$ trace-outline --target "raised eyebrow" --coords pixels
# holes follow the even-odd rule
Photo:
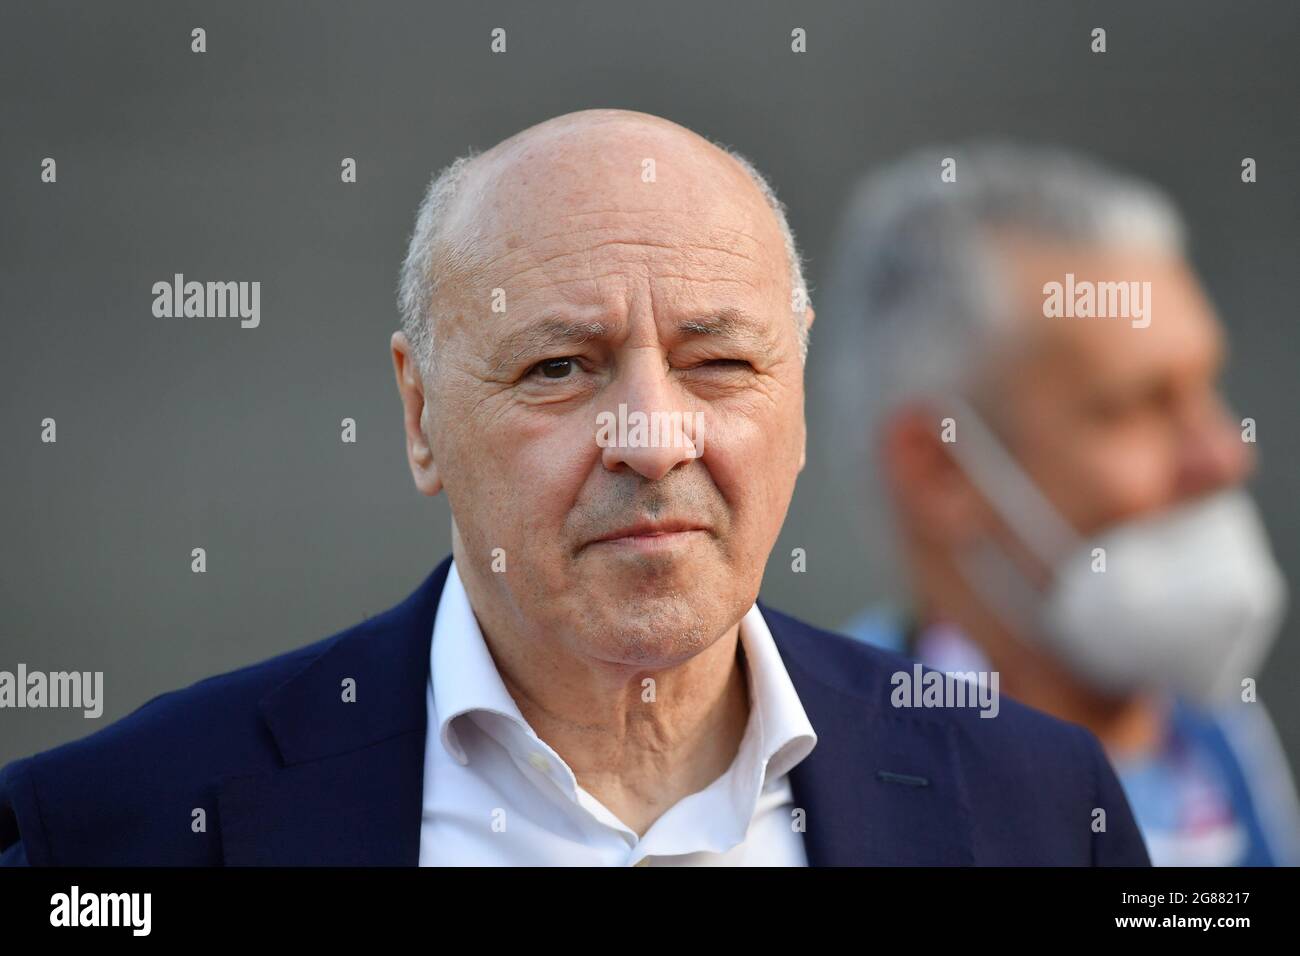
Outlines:
[[[489,359],[489,364],[495,374],[516,361],[524,354],[537,352],[561,344],[580,344],[593,338],[607,336],[609,330],[600,322],[578,322],[555,318],[548,318],[510,333],[494,351]]]

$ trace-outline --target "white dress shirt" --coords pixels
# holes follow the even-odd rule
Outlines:
[[[710,785],[677,801],[641,837],[579,784],[567,763],[528,725],[498,673],[453,560],[449,569],[433,626],[427,696],[427,723],[419,865],[577,865],[600,866],[659,865],[807,865],[801,830],[796,827],[788,772],[811,752],[817,740],[759,609],[752,606],[738,628],[748,672],[751,710],[739,750],[730,768]]]

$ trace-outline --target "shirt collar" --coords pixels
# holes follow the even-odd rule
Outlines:
[[[738,753],[729,770],[709,787],[684,799],[723,800],[734,812],[730,815],[739,828],[729,846],[742,839],[761,791],[786,774],[810,754],[817,739],[761,611],[753,604],[740,621],[739,636],[747,667],[750,713]],[[430,670],[435,712],[442,744],[453,758],[464,766],[469,760],[457,736],[455,721],[463,715],[496,714],[500,719],[490,722],[510,734],[523,734],[540,743],[505,686],[488,649],[454,561],[450,566],[435,618],[430,655]]]
[[[783,662],[769,628],[758,607],[754,604],[742,618],[739,632],[748,671],[751,707],[751,722],[757,725],[754,739],[756,760],[766,765],[766,779],[773,779],[785,775],[811,752],[817,738]],[[747,729],[741,752],[751,740]]]
[[[430,655],[430,670],[434,701],[442,743],[453,758],[463,765],[468,764],[468,757],[459,740],[454,723],[461,715],[486,713],[497,714],[527,733],[533,733],[501,678],[483,637],[454,560],[450,566],[435,617]]]

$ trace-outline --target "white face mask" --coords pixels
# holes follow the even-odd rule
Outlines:
[[[1046,594],[1035,589],[1002,550],[988,541],[979,555],[967,554],[958,561],[971,584],[1018,635],[1044,644],[1085,681],[1102,690],[1122,695],[1142,688],[1166,687],[1204,705],[1240,693],[1242,678],[1254,677],[1273,643],[1287,604],[1287,585],[1273,558],[1263,526],[1251,498],[1241,489],[1229,489],[1161,513],[1119,524],[1086,541],[1071,528],[965,402],[944,398],[942,406],[955,410],[956,440],[949,445],[959,465],[1017,536],[1054,573]]]

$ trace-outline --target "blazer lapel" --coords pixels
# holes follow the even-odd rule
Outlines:
[[[790,772],[795,805],[805,811],[805,847],[810,865],[972,865],[974,860],[969,812],[952,723],[891,706],[889,699],[895,657],[878,652],[862,653],[862,647],[843,643],[849,639],[817,631],[759,603],[819,742],[808,756]]]
[[[404,603],[340,635],[296,676],[269,693],[260,702],[260,715],[280,755],[281,765],[270,772],[226,777],[219,784],[218,808],[225,862],[234,865],[418,865],[427,712],[425,698],[433,620],[451,560],[448,556]],[[344,686],[355,687],[355,701],[344,701]]]

